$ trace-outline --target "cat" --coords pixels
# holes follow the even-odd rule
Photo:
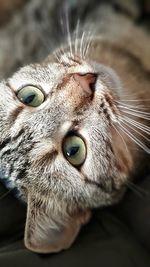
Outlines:
[[[0,178],[9,189],[17,189],[19,198],[27,203],[27,213],[24,242],[26,247],[35,252],[43,253],[58,252],[71,246],[83,225],[90,220],[93,208],[107,206],[117,203],[123,196],[127,187],[137,174],[149,167],[149,129],[150,109],[149,103],[150,89],[149,37],[140,29],[124,18],[119,17],[118,21],[112,17],[102,30],[97,21],[97,28],[96,35],[92,36],[85,30],[80,38],[77,26],[75,36],[73,40],[68,32],[68,41],[53,52],[42,62],[28,65],[20,69],[9,78],[0,82]]]

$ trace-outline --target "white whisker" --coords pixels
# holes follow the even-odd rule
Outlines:
[[[150,154],[150,149],[137,138],[129,131],[121,124],[123,123],[119,123],[119,126],[124,133],[135,143],[140,147],[146,152],[149,154]]]
[[[86,33],[86,37],[84,39],[84,44],[82,50],[82,52],[84,60],[85,60],[86,56],[85,58],[86,52],[86,47],[87,45],[89,32],[84,32]]]
[[[61,63],[60,57],[57,51],[54,51],[53,54],[58,62]]]
[[[85,54],[85,58],[86,58],[89,51],[89,49],[93,40],[93,38],[94,34],[91,34],[92,33],[90,32],[91,36],[90,34],[90,38],[89,36],[88,38],[86,48]]]
[[[128,114],[135,117],[147,120],[150,120],[150,117],[146,115],[145,116],[141,114],[130,111],[124,110],[122,110],[123,113]]]
[[[131,119],[125,116],[122,117],[122,118],[132,125],[136,126],[135,127],[148,134],[150,133],[150,127],[147,126],[138,122]]]
[[[123,102],[139,102],[140,104],[141,100],[139,99],[122,99]],[[142,99],[142,103],[143,101],[146,102],[148,101],[149,103],[150,99]]]
[[[127,145],[123,137],[119,131],[120,130],[116,130],[118,129],[113,125],[115,124],[112,125],[113,127],[121,138],[125,147],[126,151],[129,152]]]
[[[147,109],[146,108],[145,106],[140,104],[138,106],[137,104],[135,105],[127,104],[120,101],[115,101],[116,103],[122,106],[130,108],[134,110],[136,109],[140,111],[141,108],[143,112],[143,109]]]
[[[78,55],[78,49],[79,43],[78,45],[79,39],[79,30],[80,20],[78,19],[76,28],[75,33],[75,55]]]
[[[84,59],[86,59],[86,58],[90,44],[91,44],[91,40],[93,37],[93,33],[92,35],[90,31],[88,31],[87,34],[85,41],[83,55],[84,53]]]
[[[85,31],[83,31],[80,42],[80,56],[83,61],[83,44],[85,35]]]
[[[150,118],[150,113],[148,112],[141,111],[139,110],[135,110],[129,107],[123,106],[124,105],[120,105],[118,106],[124,109],[126,109],[133,112],[145,115],[148,115]]]
[[[140,129],[138,127],[134,125],[134,128],[133,125],[129,123],[126,119],[125,119],[120,120],[124,122],[124,124],[125,124],[139,135],[143,137],[145,140],[150,141],[150,139],[148,138],[143,134],[136,129],[136,128]]]
[[[66,22],[66,26],[67,34],[68,44],[70,48],[70,55],[73,59],[73,55],[72,42],[70,29],[69,20],[68,10],[66,8],[65,16]]]

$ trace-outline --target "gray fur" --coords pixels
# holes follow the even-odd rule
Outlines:
[[[74,44],[70,43],[49,56],[43,63],[30,65],[22,68],[14,74],[11,78],[1,81],[0,86],[0,173],[6,181],[6,186],[12,188],[16,187],[19,191],[19,195],[27,204],[27,217],[25,231],[25,243],[26,247],[36,252],[57,252],[70,246],[74,240],[83,224],[87,223],[90,217],[90,210],[94,208],[111,205],[119,201],[125,191],[127,184],[135,174],[142,162],[148,159],[149,148],[147,142],[140,136],[138,140],[128,135],[121,131],[122,121],[124,117],[124,107],[119,106],[119,101],[123,103],[124,95],[128,94],[127,101],[131,98],[132,94],[136,93],[140,104],[144,104],[147,113],[136,113],[132,115],[139,117],[134,122],[143,127],[147,135],[149,134],[149,126],[147,120],[149,116],[149,106],[144,102],[149,92],[149,63],[146,56],[148,50],[146,45],[141,48],[133,39],[133,31],[138,39],[140,35],[145,45],[148,38],[144,34],[125,19],[118,18],[124,27],[124,31],[116,29],[116,22],[111,26],[112,34],[101,31],[101,26],[98,34],[92,38],[92,43],[82,35],[80,40],[75,39]],[[62,149],[63,140],[69,132],[76,129],[86,142],[87,154],[84,164],[80,168],[76,168],[69,163],[64,156]],[[20,102],[17,96],[17,92],[26,85],[37,86],[45,93],[45,101],[38,108],[30,107]],[[84,77],[88,73],[97,75],[93,90]],[[140,117],[136,114],[143,116],[142,123]],[[75,80],[77,74],[79,81]],[[141,147],[145,152],[141,153]],[[81,79],[85,79],[83,84]],[[88,96],[93,93],[93,97]]]

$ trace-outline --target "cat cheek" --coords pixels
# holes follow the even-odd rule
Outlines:
[[[37,203],[35,199],[28,197],[28,207],[26,224],[25,233],[25,245],[29,250],[40,253],[47,253],[58,252],[65,249],[69,248],[72,244],[79,232],[81,226],[89,221],[91,215],[90,211],[78,212],[70,218],[64,219],[66,218],[55,215],[53,210],[48,212],[49,213],[44,212],[43,207],[39,207],[39,200]]]

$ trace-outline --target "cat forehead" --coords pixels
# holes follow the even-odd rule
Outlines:
[[[90,72],[94,72],[94,68],[89,64],[85,62],[81,63],[83,64],[77,64],[68,66],[64,66],[63,64],[54,63],[50,63],[45,66],[38,64],[26,66],[22,68],[11,77],[8,81],[11,86],[14,90],[14,91],[18,91],[21,87],[28,85],[32,85],[39,86],[44,89],[46,93],[50,93],[49,92],[51,88],[55,88],[63,79],[63,78],[69,74],[78,73],[84,74]]]
[[[38,64],[26,66],[22,68],[11,77],[8,82],[15,91],[17,91],[22,87],[28,85],[32,85],[39,86],[44,89],[47,94],[51,88],[56,86],[59,79],[61,81],[64,76],[66,72],[65,69],[60,66],[60,64],[58,64],[52,63],[45,66]]]

